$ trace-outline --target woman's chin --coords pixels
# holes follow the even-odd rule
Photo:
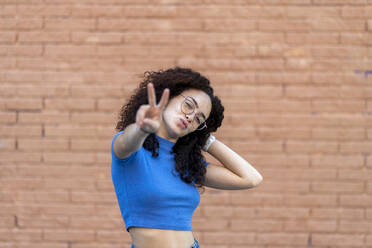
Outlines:
[[[187,133],[185,129],[177,125],[173,127],[169,129],[168,128],[168,133],[170,137],[175,138],[175,139],[186,135]]]

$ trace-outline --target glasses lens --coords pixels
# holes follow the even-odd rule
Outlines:
[[[189,100],[187,99],[185,99],[182,104],[182,111],[186,114],[190,114],[194,112],[195,108],[194,104]]]

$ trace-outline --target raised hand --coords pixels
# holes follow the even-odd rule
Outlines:
[[[136,114],[136,125],[140,128],[145,132],[150,133],[156,133],[160,126],[162,119],[162,113],[168,101],[169,97],[169,89],[166,89],[163,91],[161,99],[158,105],[156,105],[156,97],[154,87],[152,83],[147,84],[147,92],[149,105],[141,105]]]

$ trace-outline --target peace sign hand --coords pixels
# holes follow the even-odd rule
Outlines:
[[[145,132],[150,133],[156,133],[160,127],[161,122],[162,118],[162,113],[168,101],[169,97],[169,89],[164,90],[160,101],[158,105],[156,105],[156,97],[154,87],[152,83],[147,84],[147,92],[149,105],[141,105],[136,114],[136,122],[137,126]]]

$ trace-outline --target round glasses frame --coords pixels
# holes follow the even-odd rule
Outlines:
[[[185,98],[181,104],[181,110],[184,114],[189,115],[195,112],[196,107],[192,100],[191,101],[190,97],[186,97],[181,94],[179,94]],[[200,124],[196,130],[201,130],[207,127],[206,122],[205,120],[204,122]],[[190,112],[186,112],[185,109],[189,108],[190,105],[191,107]],[[194,123],[196,115],[195,117],[195,114],[192,123]],[[189,106],[187,104],[188,102]]]

